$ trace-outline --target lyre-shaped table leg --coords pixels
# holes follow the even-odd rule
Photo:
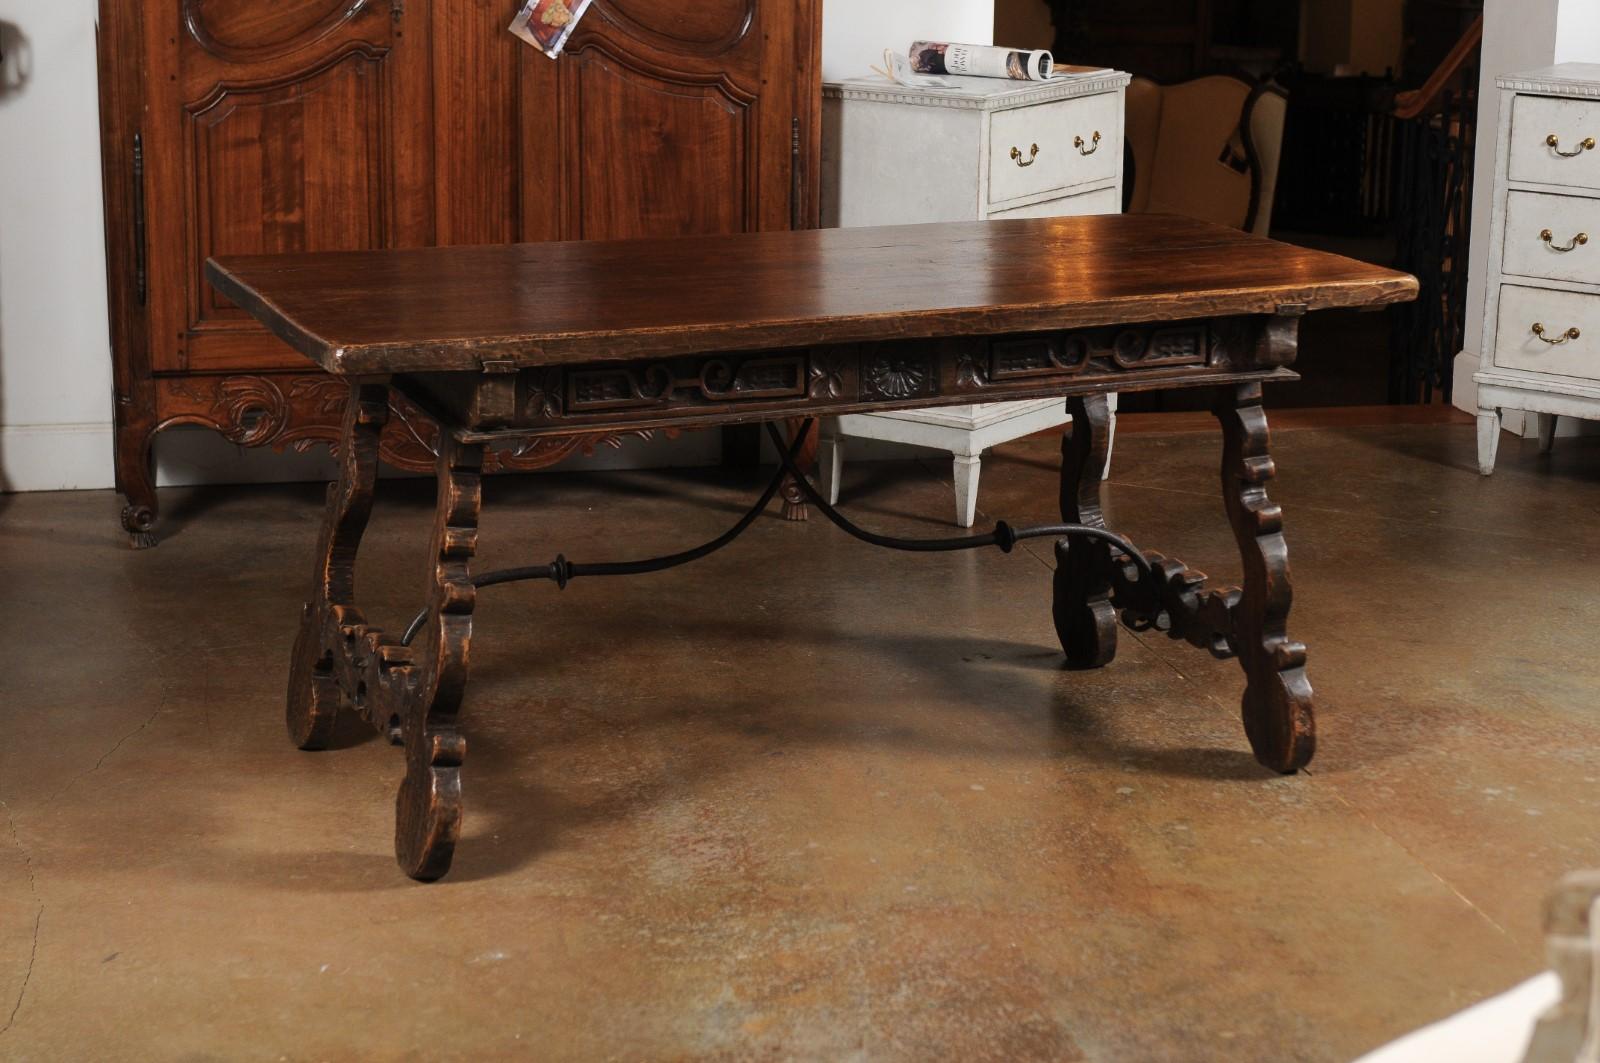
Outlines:
[[[389,415],[387,384],[353,380],[345,416],[339,478],[329,488],[310,601],[306,602],[292,657],[285,716],[291,738],[301,750],[325,750],[331,739],[341,698],[332,655],[323,641],[329,612],[336,606],[354,611],[354,572],[356,556],[372,507],[379,462],[379,440]]]
[[[1116,654],[1117,620],[1111,601],[1111,549],[1104,541],[1083,539],[1072,541],[1062,539],[1055,544],[1056,564],[1053,585],[1053,613],[1056,630],[1070,668],[1098,668],[1110,663]],[[1111,415],[1104,395],[1071,398],[1067,406],[1073,422],[1063,440],[1060,488],[1060,514],[1064,523],[1105,527],[1101,502],[1102,473],[1106,465],[1111,437]]]
[[[1248,680],[1242,701],[1243,722],[1257,760],[1265,766],[1284,773],[1293,773],[1310,761],[1316,745],[1311,687],[1305,673],[1306,646],[1288,639],[1286,626],[1293,598],[1280,508],[1269,500],[1265,486],[1275,475],[1260,383],[1248,383],[1220,391],[1214,410],[1223,427],[1222,489],[1229,519],[1239,546],[1244,572],[1243,594],[1234,608],[1234,648]]]
[[[426,881],[436,880],[448,872],[462,823],[461,771],[466,742],[455,726],[466,685],[475,591],[468,568],[476,548],[481,497],[482,445],[457,443],[448,432],[441,432],[437,463],[438,493],[431,554],[434,560],[429,580],[430,618],[419,638],[423,640],[418,684],[408,692],[400,711],[407,767],[397,798],[395,842],[397,861],[409,876]]]

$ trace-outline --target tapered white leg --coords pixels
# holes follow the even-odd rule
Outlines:
[[[839,498],[843,456],[843,442],[838,430],[836,421],[830,419],[823,421],[819,443],[818,459],[821,481],[821,493],[831,505],[837,505]]]
[[[1112,457],[1114,446],[1117,418],[1115,403],[1116,396],[1112,395],[1108,417],[1106,461],[1101,473],[1101,481],[1108,480],[1110,475]]]
[[[1558,415],[1545,413],[1538,413],[1537,420],[1540,453],[1548,453],[1552,451],[1558,420]]]
[[[1486,476],[1492,474],[1495,464],[1500,432],[1500,416],[1498,410],[1480,410],[1478,414],[1478,460],[1480,473]]]
[[[956,454],[953,460],[954,483],[958,525],[965,528],[973,526],[975,519],[979,484],[981,456],[967,456]]]

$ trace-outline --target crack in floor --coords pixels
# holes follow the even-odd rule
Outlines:
[[[102,765],[126,743],[147,728],[165,709],[170,699],[171,694],[164,692],[152,714],[136,727],[118,739],[116,743],[101,756],[90,769],[75,776],[52,795],[49,800],[53,803],[68,792],[77,783],[98,771]]]
[[[39,897],[32,865],[31,854],[21,842],[17,829],[14,815],[6,802],[0,800],[0,808],[4,808],[12,841],[23,857],[23,864],[29,886],[29,890],[37,905],[33,927],[29,959],[16,1000],[4,1025],[0,1027],[0,1035],[7,1033],[12,1027],[24,1001],[37,956],[39,934],[44,907]]]

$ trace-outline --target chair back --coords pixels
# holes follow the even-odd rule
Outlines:
[[[1269,224],[1280,158],[1287,99],[1282,90],[1271,84],[1254,85],[1233,76],[1214,75],[1167,87],[1137,76],[1128,87],[1125,135],[1132,164],[1133,181],[1126,209],[1134,212],[1173,213],[1207,220],[1264,235]]]

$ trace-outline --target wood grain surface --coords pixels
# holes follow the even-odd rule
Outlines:
[[[206,263],[210,282],[322,368],[341,374],[479,370],[486,361],[522,366],[575,364],[664,355],[1075,328],[1098,324],[1268,313],[1297,304],[1308,310],[1381,305],[1415,298],[1416,279],[1391,270],[1172,215],[1114,215],[599,242],[561,242],[475,247],[224,257]]]

